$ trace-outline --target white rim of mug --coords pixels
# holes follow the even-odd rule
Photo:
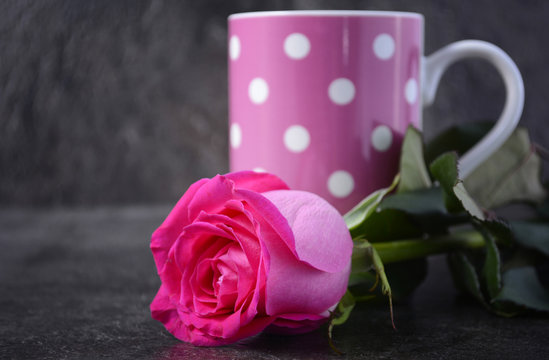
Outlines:
[[[234,20],[250,18],[267,17],[286,17],[290,16],[313,17],[404,17],[418,19],[423,19],[423,15],[419,13],[409,12],[387,11],[357,10],[291,10],[287,11],[266,11],[246,12],[233,14],[228,17],[228,20]]]

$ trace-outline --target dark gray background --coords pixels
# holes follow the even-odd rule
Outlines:
[[[549,146],[548,118],[549,52],[546,35],[549,29],[549,2],[529,0],[425,1],[383,0],[361,1],[309,1],[305,0],[223,1],[3,0],[0,4],[0,205],[83,205],[174,202],[192,181],[227,171],[227,124],[226,17],[231,13],[257,10],[324,9],[396,10],[422,12],[426,19],[426,55],[453,41],[470,38],[490,41],[504,49],[517,62],[526,83],[526,101],[522,124],[531,129],[533,138],[544,146]],[[425,111],[425,129],[428,136],[453,123],[498,117],[504,100],[503,83],[494,69],[480,61],[469,61],[452,66],[444,77],[435,105]]]

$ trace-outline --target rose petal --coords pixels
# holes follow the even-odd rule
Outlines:
[[[164,285],[161,285],[160,289],[150,305],[151,315],[154,319],[161,322],[169,332],[179,339],[185,341],[190,341],[190,337],[187,328],[183,324],[175,307],[170,300],[169,292]]]
[[[207,335],[217,339],[219,341],[231,339],[233,342],[241,338],[239,334],[242,328],[243,327],[252,324],[257,318],[253,317],[251,318],[243,317],[240,310],[229,314],[217,314],[205,317],[199,315],[194,313],[188,313],[179,311],[179,315],[184,323],[192,328],[194,328]],[[274,321],[274,318],[270,321],[270,322]],[[247,319],[247,322],[242,321]]]
[[[190,186],[189,188],[175,206],[160,227],[153,233],[150,246],[155,262],[157,269],[159,273],[163,270],[168,254],[170,248],[174,243],[180,234],[183,228],[190,223],[188,215],[188,205],[196,193],[209,179],[201,179]]]
[[[252,268],[256,270],[259,264],[260,246],[252,224],[249,223],[254,220],[251,219],[251,215],[247,216],[241,213],[233,218],[231,218],[225,215],[215,214],[207,214],[203,212],[198,216],[197,221],[209,223],[217,226],[231,235],[240,245],[244,251]],[[238,202],[242,208],[242,211],[245,211],[242,205],[242,203]]]
[[[236,275],[230,276],[226,274],[222,274],[220,278],[218,279],[219,287],[217,299],[218,299],[218,303],[216,311],[220,313],[224,310],[228,310],[232,311],[234,309],[236,300],[238,295],[238,280]]]
[[[266,309],[265,300],[265,291],[268,268],[268,256],[264,256],[260,258],[260,263],[257,272],[254,289],[251,295],[246,298],[240,306],[244,310],[242,314],[242,323],[249,323],[257,314],[261,314],[262,317],[266,315],[265,307]]]
[[[175,251],[172,246],[168,254],[168,259],[165,263],[163,272],[158,273],[163,285],[170,294],[178,294],[181,290],[181,279],[182,275],[174,259],[175,255]]]
[[[186,227],[181,235],[173,246],[174,261],[181,275],[180,296],[180,302],[185,306],[192,308],[194,301],[194,290],[198,290],[198,284],[193,288],[192,281],[198,262],[203,259],[213,257],[224,248],[229,246],[234,239],[229,238],[232,235],[226,232],[214,225],[202,222],[197,222]],[[164,273],[159,274],[164,283]]]
[[[277,242],[278,241],[282,240],[288,249],[297,256],[293,232],[287,220],[273,203],[268,199],[262,195],[248,190],[236,190],[234,193],[247,203],[249,211],[251,212],[254,219],[263,219],[266,223],[266,229],[274,230],[278,236]],[[261,233],[259,237],[263,237]],[[262,231],[260,227],[259,231]]]
[[[233,199],[234,197],[233,193],[235,186],[234,182],[221,175],[217,175],[213,178],[204,184],[197,190],[195,195],[188,205],[189,213],[189,218],[191,222],[195,220],[201,212],[209,213],[211,214],[220,213],[224,208],[225,203]]]
[[[183,233],[173,246],[175,259],[176,263],[182,272],[188,269],[190,264],[194,265],[195,262],[202,257],[204,251],[208,251],[212,255],[228,245],[230,242],[235,240],[231,233],[227,232],[212,224],[204,222],[196,222],[186,227]]]
[[[235,305],[238,309],[255,284],[260,261],[261,251],[260,245],[256,234],[249,231],[254,228],[247,223],[254,220],[250,216],[245,216],[242,212],[236,218],[230,218],[225,215],[201,213],[196,221],[206,222],[216,226],[230,234],[240,246],[244,253],[236,252],[239,257],[232,257],[232,261],[238,266],[239,281],[238,282],[238,298]],[[241,211],[247,212],[243,207],[239,201]]]
[[[201,318],[191,313],[175,309],[169,299],[168,294],[162,286],[157,296],[151,305],[151,311],[153,318],[163,323],[166,327],[175,337],[183,341],[189,342],[198,346],[219,346],[233,343],[237,341],[254,335],[262,331],[275,320],[275,317],[265,316],[256,316],[257,312],[255,309],[260,293],[260,288],[257,286],[253,296],[246,305],[246,310],[239,314],[235,313],[233,318],[226,322],[227,317],[222,317],[218,319],[206,318]],[[264,283],[264,271],[262,271],[262,278],[258,279],[258,283]],[[212,322],[209,327],[204,324]],[[239,324],[239,328],[234,326]],[[236,318],[240,315],[240,319]],[[262,263],[260,268],[263,268]]]
[[[194,294],[198,297],[202,296],[204,301],[215,302],[215,290],[212,285],[215,281],[216,274],[213,268],[212,263],[212,259],[204,259],[198,263],[192,278],[196,282],[196,286],[197,290],[200,290],[202,294]]]
[[[242,171],[226,174],[225,177],[233,181],[236,189],[246,189],[260,193],[275,190],[284,190],[289,189],[288,185],[275,175],[267,173],[260,173],[252,171]]]
[[[263,229],[262,234],[270,256],[270,266],[266,284],[266,313],[273,316],[281,314],[294,313],[318,314],[322,313],[339,300],[346,291],[350,269],[350,261],[342,272],[330,273],[319,270],[305,262],[297,260],[273,230]]]
[[[289,223],[294,235],[296,251],[300,259],[320,270],[333,273],[342,271],[348,264],[351,257],[353,245],[350,234],[342,217],[338,211],[326,201],[317,195],[308,192],[291,190],[293,191],[272,191],[262,194],[274,204]]]
[[[231,337],[215,337],[203,332],[207,329],[198,329],[191,325],[190,328],[193,330],[187,331],[179,331],[178,334],[183,335],[187,335],[187,338],[177,337],[182,340],[186,341],[198,346],[219,346],[231,344],[242,339],[252,336],[262,331],[276,319],[273,317],[257,317],[245,325],[241,326],[235,334]],[[186,326],[182,326],[182,328],[186,328]]]
[[[252,268],[244,252],[240,248],[233,247],[228,253],[227,255],[235,268],[235,273],[237,277],[237,293],[238,295],[234,305],[235,309],[241,308],[246,298],[250,297],[254,290],[258,276],[258,268]]]
[[[346,290],[350,268],[350,249],[352,252],[352,241],[346,227],[343,236],[344,240],[335,242],[342,245],[342,251],[347,257],[345,267],[338,272],[330,273],[320,270],[299,259],[296,249],[294,236],[287,220],[273,203],[263,195],[245,190],[235,190],[235,194],[243,199],[250,207],[255,219],[263,218],[265,222],[261,228],[261,239],[267,247],[262,256],[270,260],[265,297],[267,314],[272,315],[287,313],[321,313],[338,301],[343,295]],[[341,215],[335,210],[341,222]],[[311,242],[309,237],[303,241]],[[351,245],[345,244],[345,240],[349,241]]]

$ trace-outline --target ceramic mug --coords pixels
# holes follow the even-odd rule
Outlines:
[[[404,133],[410,124],[422,129],[422,107],[433,102],[438,83],[445,69],[457,60],[472,57],[485,59],[494,65],[503,78],[507,94],[503,112],[490,133],[460,159],[460,177],[465,177],[486,158],[499,148],[516,126],[522,111],[524,96],[523,82],[517,67],[501,49],[484,41],[469,40],[453,43],[427,57],[423,56],[424,21],[422,14],[397,12],[359,11],[282,11],[233,14],[229,18],[229,96],[230,170],[234,171],[246,169],[271,172],[281,177],[292,188],[314,192],[328,200],[343,214],[373,191],[389,185],[398,170],[400,147]]]

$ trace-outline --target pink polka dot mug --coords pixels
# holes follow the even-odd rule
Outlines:
[[[523,82],[517,67],[501,49],[484,41],[469,40],[453,43],[427,57],[423,57],[423,15],[414,13],[365,11],[282,11],[234,14],[229,17],[229,71],[230,171],[244,170],[267,171],[278,175],[293,188],[314,192],[328,200],[343,214],[374,190],[388,185],[396,174],[402,138],[409,124],[422,128],[422,106],[433,103],[438,83],[445,69],[455,61],[469,57],[483,58],[494,65],[503,78],[507,93],[506,102],[499,120],[490,133],[460,159],[460,176],[465,177],[487,157],[500,147],[516,126],[521,114],[524,100]]]

